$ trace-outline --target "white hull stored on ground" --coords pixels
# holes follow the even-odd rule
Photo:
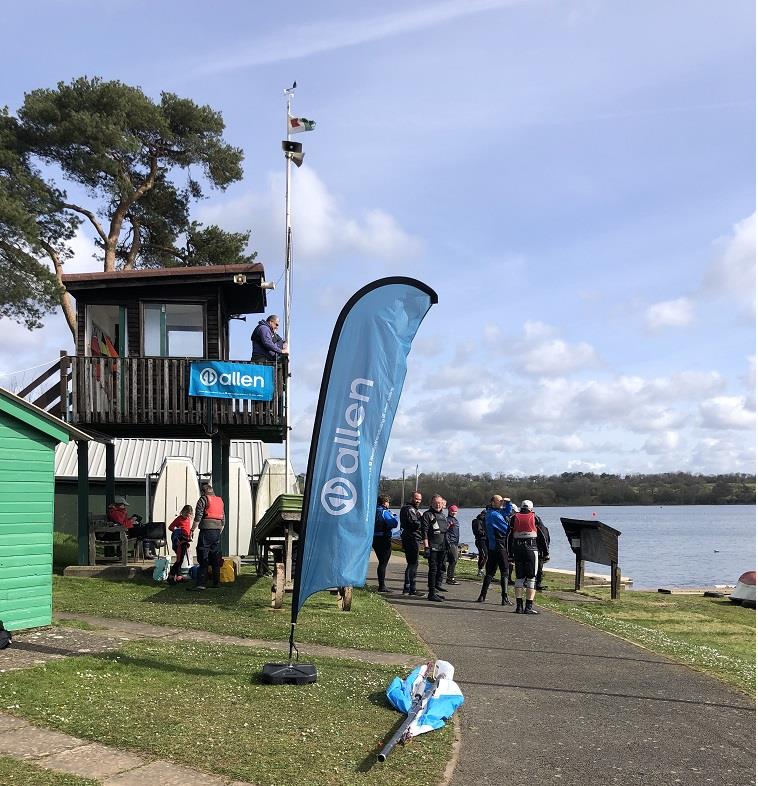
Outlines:
[[[246,556],[249,552],[253,526],[253,500],[251,484],[251,480],[241,459],[230,457],[229,462],[229,507],[227,518],[229,529],[229,556]]]
[[[185,457],[167,457],[163,463],[153,497],[151,521],[164,521],[167,527],[174,520],[184,506],[188,504],[194,507],[200,495],[197,471],[191,460]],[[198,532],[195,531],[190,551],[191,558],[195,560],[196,546]]]
[[[744,606],[755,608],[756,604],[756,571],[749,571],[742,574],[739,578],[736,587],[730,596],[730,600],[735,603],[740,603]]]
[[[290,464],[285,476],[285,460],[278,458],[270,458],[265,461],[258,481],[255,498],[255,511],[254,520],[256,524],[260,521],[276,498],[283,494],[297,493],[297,480]]]

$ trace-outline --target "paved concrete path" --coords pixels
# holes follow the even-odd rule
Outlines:
[[[107,786],[145,786],[149,784],[169,786],[251,786],[247,783],[194,770],[172,762],[121,750],[47,729],[35,726],[20,718],[0,713],[0,754],[29,761],[41,767],[97,780]]]
[[[511,614],[511,607],[500,607],[499,585],[484,605],[474,602],[480,586],[470,581],[448,587],[447,602],[438,603],[401,596],[403,561],[393,558],[388,570],[388,585],[396,592],[386,597],[439,657],[452,662],[466,702],[461,710],[462,748],[452,779],[453,786],[512,783],[542,786],[546,784],[640,786],[707,786],[746,786],[755,783],[755,706],[752,700],[715,680],[617,638],[548,611],[532,617]],[[423,559],[419,571],[419,589],[426,584]]]

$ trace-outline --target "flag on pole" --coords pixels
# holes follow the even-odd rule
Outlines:
[[[316,125],[315,121],[309,120],[305,118],[298,118],[288,115],[288,121],[289,133],[296,133],[315,130],[314,129]]]
[[[310,595],[327,587],[362,586],[365,582],[374,529],[374,518],[381,466],[406,373],[408,356],[413,339],[425,315],[437,300],[437,294],[425,284],[411,278],[393,277],[376,281],[359,290],[348,302],[338,317],[327,356],[312,438],[304,498],[292,608],[294,625],[300,608]]]

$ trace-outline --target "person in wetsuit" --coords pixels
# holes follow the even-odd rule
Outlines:
[[[423,594],[416,591],[416,579],[419,556],[419,550],[421,539],[421,518],[422,514],[419,509],[422,499],[421,492],[415,491],[411,495],[409,502],[402,506],[399,514],[401,533],[401,540],[407,564],[404,577],[403,594],[414,596]]]
[[[472,522],[472,531],[474,538],[477,551],[477,576],[481,578],[484,574],[484,570],[487,560],[487,535],[485,523],[487,508],[484,508]]]
[[[442,571],[446,546],[447,516],[443,513],[444,499],[438,494],[434,494],[430,501],[430,509],[424,513],[421,519],[421,533],[425,556],[428,560],[428,600],[435,601],[443,601],[446,599],[438,592],[442,585]]]
[[[537,591],[542,591],[546,588],[543,583],[543,577],[544,563],[550,559],[549,553],[550,539],[550,534],[547,526],[543,523],[539,517],[535,517],[538,529],[542,534],[543,540],[538,540],[538,555],[539,559],[536,577],[536,585],[535,587]]]
[[[534,615],[539,614],[533,604],[536,592],[535,588],[539,559],[539,550],[548,551],[544,536],[540,530],[541,520],[534,512],[532,500],[522,501],[520,510],[511,516],[508,543],[514,558],[516,575],[515,591],[516,595],[516,606],[515,613]]]
[[[398,524],[398,518],[389,510],[390,496],[380,495],[377,500],[377,508],[375,514],[375,525],[372,546],[378,560],[377,572],[378,586],[378,592],[383,593],[390,592],[385,583],[386,569],[391,555],[392,547],[391,539],[392,531]]]
[[[508,521],[502,509],[503,499],[500,495],[493,495],[486,510],[485,524],[487,532],[487,550],[488,554],[485,575],[480,593],[477,602],[484,603],[488,589],[498,569],[500,573],[501,593],[501,605],[512,605],[507,593],[508,559],[507,541],[509,525]]]

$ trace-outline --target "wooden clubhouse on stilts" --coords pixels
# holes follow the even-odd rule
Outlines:
[[[229,448],[231,439],[258,439],[268,443],[283,443],[286,432],[287,357],[280,356],[269,364],[230,359],[230,320],[265,311],[267,287],[262,264],[250,264],[84,273],[63,276],[63,283],[76,302],[77,334],[75,355],[61,352],[60,361],[20,392],[21,398],[40,389],[48,379],[55,382],[33,402],[106,445],[106,505],[114,500],[114,437],[209,438],[212,444],[212,478],[215,491],[228,504]],[[247,378],[246,367],[270,365],[274,391],[269,400],[190,395],[191,376],[203,361],[230,361],[241,365],[236,378]],[[78,439],[78,522],[79,564],[88,563],[89,512],[88,491],[88,441]],[[228,527],[224,533],[223,552],[228,554]]]

